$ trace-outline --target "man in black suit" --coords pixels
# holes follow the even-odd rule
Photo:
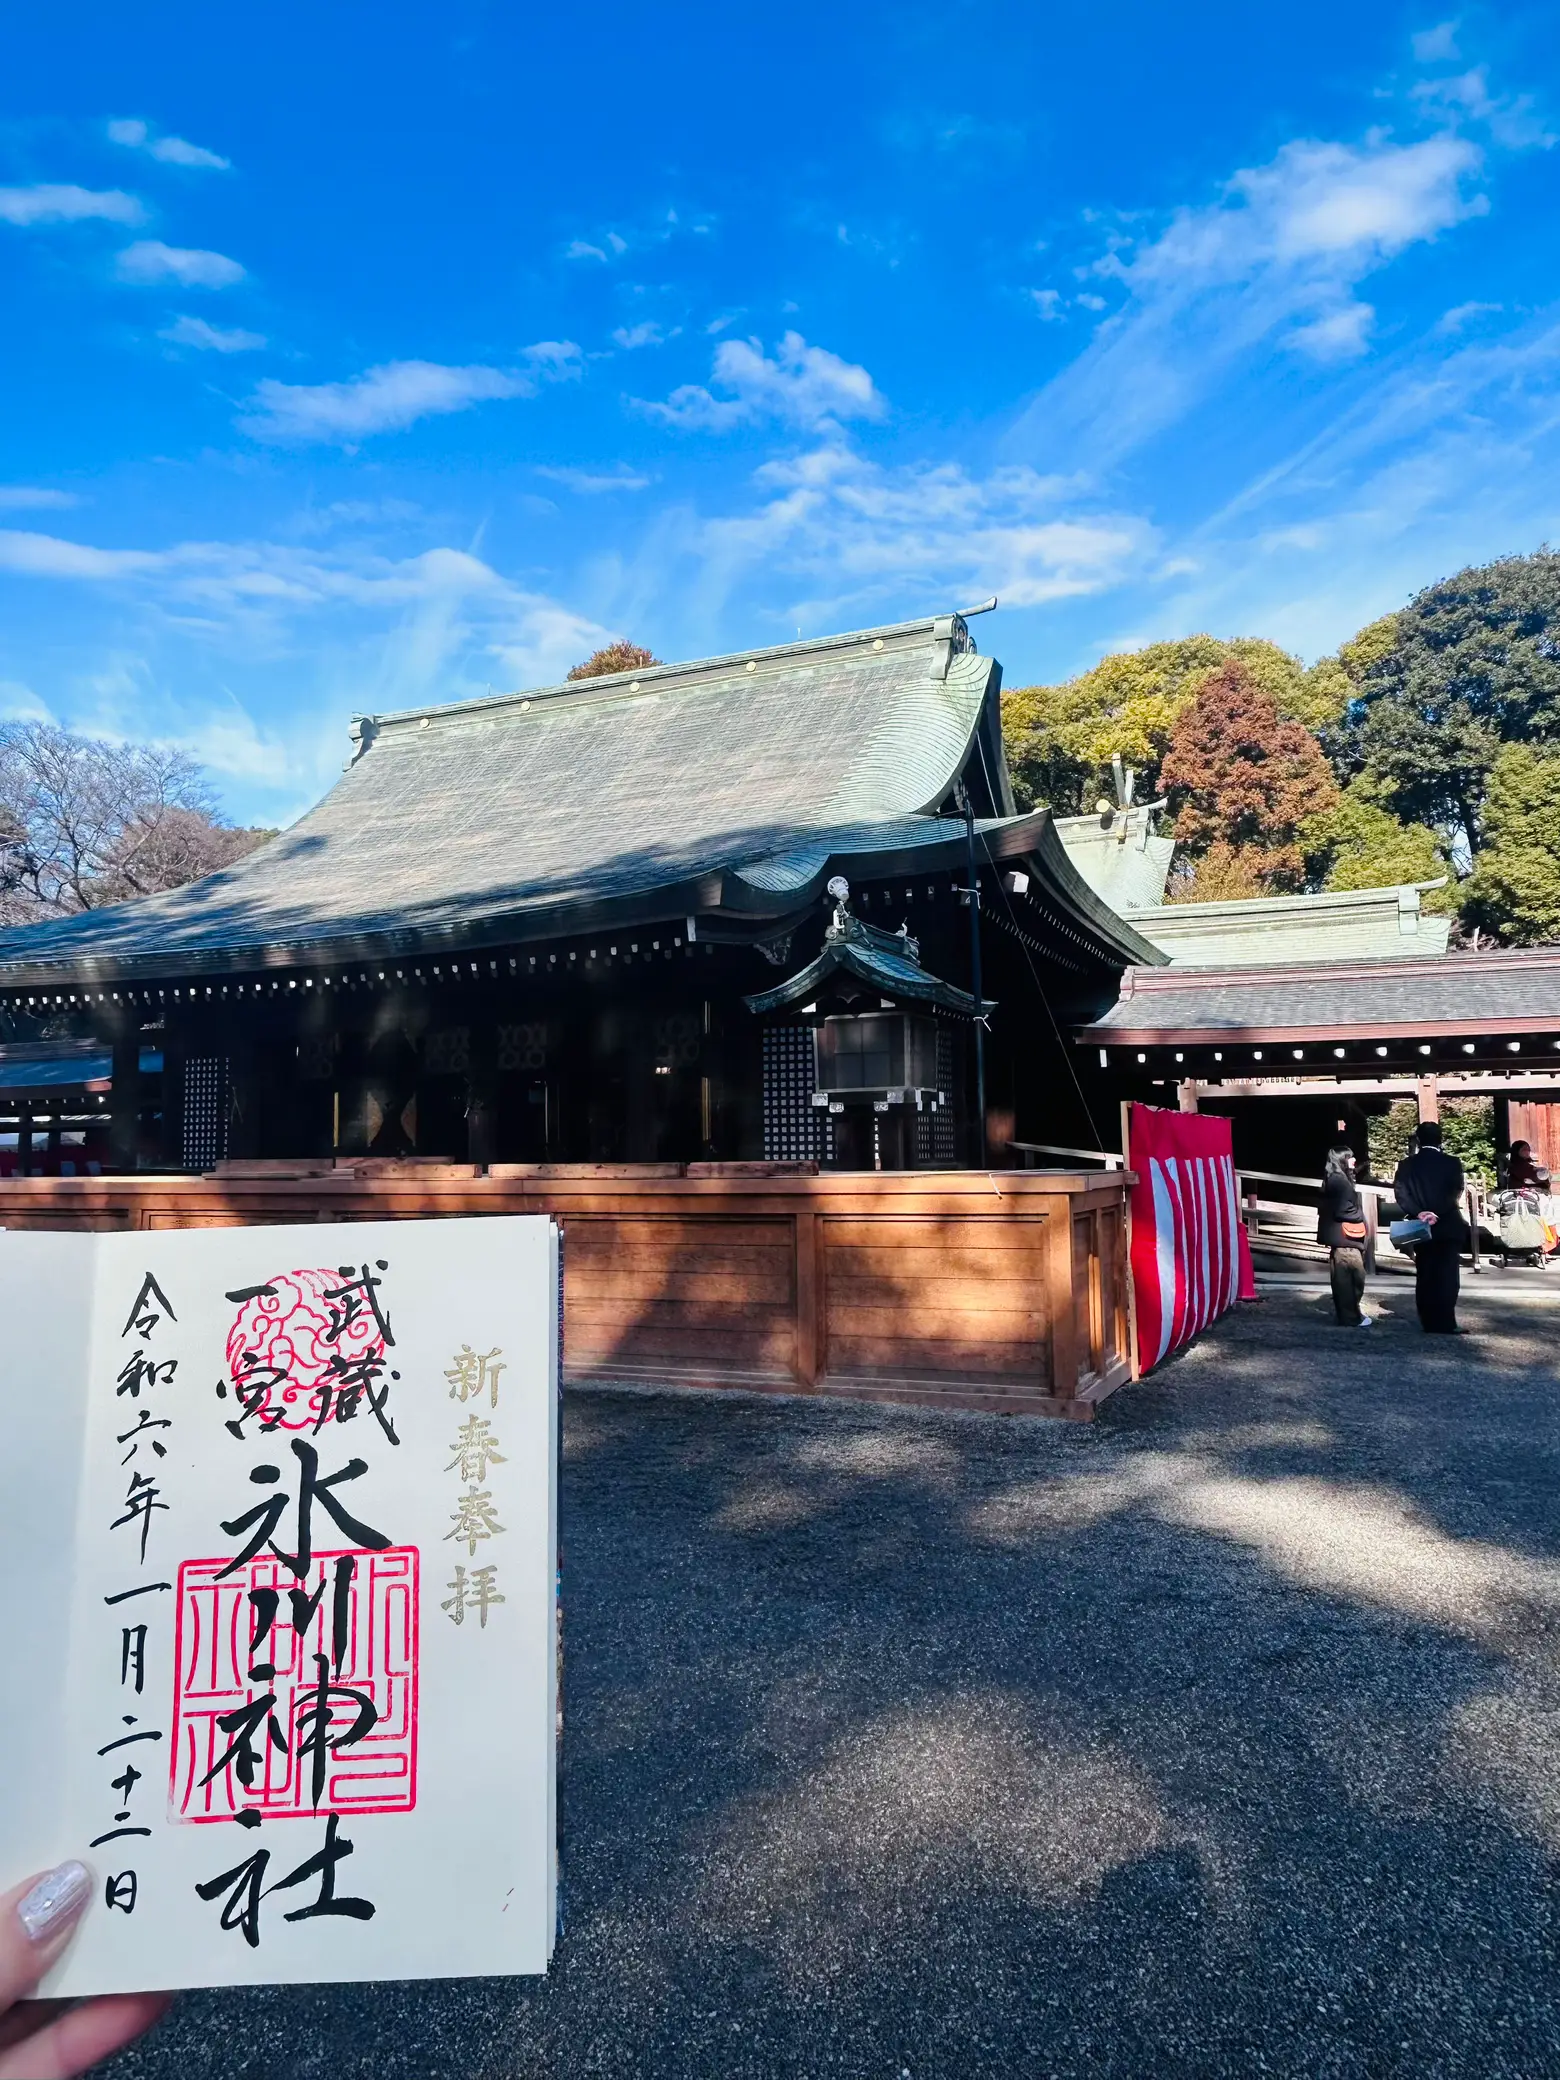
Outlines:
[[[1464,1174],[1462,1165],[1443,1151],[1440,1123],[1423,1121],[1417,1132],[1417,1151],[1399,1164],[1394,1181],[1394,1196],[1403,1218],[1424,1218],[1432,1227],[1431,1239],[1414,1250],[1416,1305],[1424,1332],[1461,1334],[1455,1317],[1460,1283],[1460,1253],[1469,1234],[1463,1214]]]

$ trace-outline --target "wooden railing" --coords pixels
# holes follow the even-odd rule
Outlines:
[[[778,1174],[758,1166],[534,1166],[250,1164],[207,1177],[149,1175],[0,1181],[0,1227],[121,1230],[545,1212],[561,1220],[565,1239],[565,1369],[573,1381],[631,1380],[807,1392],[1083,1418],[1130,1375],[1123,1172],[975,1172]]]
[[[1286,1227],[1309,1226],[1293,1217],[1315,1214],[1320,1204],[1322,1187],[1320,1179],[1248,1169],[1236,1170],[1237,1188],[1248,1235],[1254,1247],[1262,1239],[1262,1215],[1291,1215]],[[1378,1252],[1402,1266],[1413,1259],[1392,1247],[1389,1230],[1384,1236],[1381,1229],[1381,1203],[1394,1199],[1392,1186],[1355,1179],[1368,1230],[1365,1245],[1367,1270],[1376,1270]],[[1488,1196],[1481,1183],[1467,1185],[1463,1203],[1470,1236],[1469,1252],[1474,1270],[1481,1269],[1482,1231],[1491,1223]],[[1277,1201],[1261,1198],[1251,1187],[1258,1182],[1298,1189],[1314,1196],[1306,1199]]]

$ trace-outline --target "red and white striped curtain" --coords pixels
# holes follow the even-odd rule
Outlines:
[[[1256,1298],[1246,1232],[1240,1219],[1229,1120],[1134,1105],[1129,1106],[1128,1165],[1138,1178],[1131,1195],[1132,1227],[1131,1260],[1140,1372],[1146,1372],[1199,1333],[1239,1299]]]

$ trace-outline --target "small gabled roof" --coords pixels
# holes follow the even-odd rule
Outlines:
[[[743,998],[748,1010],[760,1015],[801,1006],[837,975],[847,974],[890,997],[931,1005],[972,1019],[977,1011],[974,997],[926,971],[921,967],[919,944],[904,927],[897,933],[882,930],[841,910],[828,927],[822,951],[812,962],[775,988]],[[983,1015],[997,1008],[993,1000],[984,1000]]]

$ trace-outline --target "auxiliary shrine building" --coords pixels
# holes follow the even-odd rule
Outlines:
[[[0,934],[0,1021],[14,1041],[0,1084],[0,1140],[34,1168],[45,1072],[57,1088],[48,1131],[82,1150],[81,1168],[207,1170],[220,1160],[422,1156],[490,1164],[813,1160],[859,1170],[981,1163],[974,1019],[984,1018],[986,1139],[993,1162],[1017,1161],[1013,1142],[1098,1142],[1080,1093],[1072,1035],[1111,1010],[1128,966],[1161,967],[1167,958],[1080,878],[1047,810],[1016,814],[1001,744],[998,663],[979,654],[963,617],[953,614],[848,635],[355,722],[344,777],[302,821],[232,868],[170,894]],[[979,889],[979,980],[968,891]]]

